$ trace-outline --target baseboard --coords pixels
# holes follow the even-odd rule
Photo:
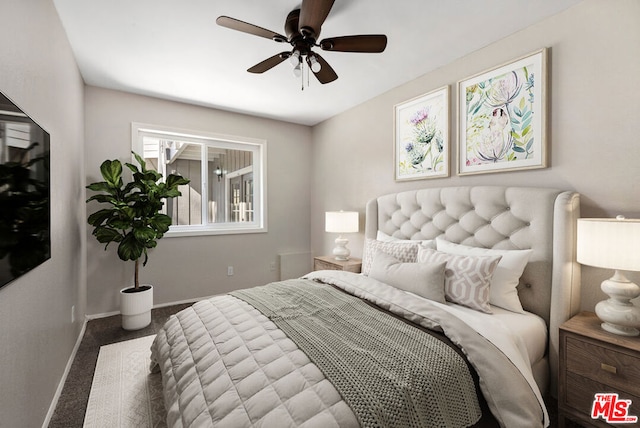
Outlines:
[[[192,303],[212,297],[213,296],[208,296],[210,297],[197,298],[193,299],[189,299],[178,301],[166,303],[159,304],[153,306],[154,309],[166,307],[175,305]]]
[[[63,375],[59,383],[48,411],[42,426],[42,428],[47,428],[49,425],[54,413],[68,376],[76,355],[85,333],[88,319],[86,317],[82,326],[71,354],[66,365]]]
[[[156,309],[181,304],[194,303],[198,301],[210,298],[215,296],[206,296],[208,297],[193,298],[184,300],[165,303],[154,305],[152,309]],[[85,316],[88,320],[98,319],[113,316],[122,314],[118,311],[114,311],[112,312],[102,313],[90,315]]]
[[[104,318],[117,315],[120,315],[120,311],[114,311],[112,312],[102,313],[90,315],[86,315],[86,317],[87,321],[91,321],[89,320]]]

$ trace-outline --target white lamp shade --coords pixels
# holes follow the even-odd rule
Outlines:
[[[577,261],[582,264],[604,268],[629,271],[640,271],[640,219],[614,219],[596,218],[588,219],[578,219],[577,228]]]
[[[359,213],[351,211],[331,211],[325,213],[325,231],[331,233],[355,233],[359,231]]]

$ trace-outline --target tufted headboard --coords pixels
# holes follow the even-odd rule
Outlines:
[[[365,238],[375,239],[378,230],[397,238],[419,240],[441,237],[451,242],[478,247],[500,249],[532,249],[533,253],[521,279],[518,294],[525,310],[536,314],[544,319],[549,327],[549,339],[548,352],[551,374],[551,393],[555,395],[558,359],[558,326],[579,311],[580,287],[580,269],[575,259],[575,245],[576,221],[579,216],[579,193],[544,188],[488,186],[434,188],[408,191],[381,196],[367,202]]]

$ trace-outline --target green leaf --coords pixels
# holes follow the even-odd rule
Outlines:
[[[127,230],[131,227],[131,223],[130,221],[118,218],[113,218],[109,220],[107,224],[111,227],[115,229],[122,230]]]
[[[120,243],[117,250],[119,258],[124,261],[130,260],[134,261],[140,258],[145,250],[144,244],[138,241],[133,234],[127,234],[124,239]]]
[[[119,160],[106,160],[101,164],[100,169],[101,173],[104,179],[110,186],[118,188],[122,186],[122,165]]]
[[[177,187],[177,186],[189,184],[190,180],[183,177],[179,175],[171,174],[167,177],[166,184],[169,189],[172,189]]]
[[[162,178],[162,174],[156,171],[152,170],[147,170],[143,173],[143,177],[142,179],[149,182],[148,184],[151,185],[155,185],[156,182]]]
[[[171,218],[164,214],[157,214],[151,218],[148,224],[157,231],[161,233],[166,233],[169,229],[170,224],[171,226]]]
[[[155,239],[156,235],[156,231],[153,229],[149,227],[143,226],[145,227],[137,227],[133,229],[133,232],[137,240],[142,241],[147,241]]]
[[[91,214],[88,218],[88,223],[95,227],[102,225],[106,221],[114,216],[117,212],[113,209],[103,209]]]
[[[120,242],[123,238],[121,234],[116,230],[109,227],[100,226],[94,229],[93,234],[100,243],[104,243],[108,244],[112,242]]]
[[[88,198],[86,202],[94,201],[94,200],[101,203],[109,203],[115,205],[116,205],[118,201],[113,196],[109,195],[101,194],[97,194],[99,195],[94,195],[89,198]]]
[[[526,151],[521,147],[517,146],[514,145],[512,148],[514,152],[523,153]]]
[[[137,166],[134,165],[130,163],[125,163],[125,167],[126,166],[134,173],[140,172]]]
[[[170,189],[172,190],[167,190],[163,193],[163,197],[168,198],[172,198],[181,196],[182,194],[179,190],[175,189]]]
[[[137,160],[141,167],[142,172],[146,172],[146,163],[142,157],[136,153],[134,152],[132,152],[136,160]]]
[[[85,187],[88,189],[94,191],[103,191],[107,192],[111,190],[112,190],[108,183],[103,181],[104,182],[95,182]]]

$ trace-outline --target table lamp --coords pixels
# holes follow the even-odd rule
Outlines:
[[[348,243],[348,239],[342,236],[343,233],[355,233],[359,231],[359,216],[358,212],[346,211],[331,211],[325,213],[325,231],[331,233],[336,233],[340,234],[335,241],[335,246],[333,250],[333,254],[336,260],[349,260],[350,251],[346,246]]]
[[[582,264],[615,270],[614,275],[609,279],[602,282],[601,288],[610,298],[596,304],[595,310],[598,318],[603,321],[601,325],[604,330],[620,335],[629,336],[635,336],[639,335],[640,319],[640,309],[630,301],[640,295],[640,287],[626,278],[625,271],[640,271],[640,219],[626,219],[620,216],[615,219],[596,218],[586,219],[578,219],[577,226],[577,261]]]

